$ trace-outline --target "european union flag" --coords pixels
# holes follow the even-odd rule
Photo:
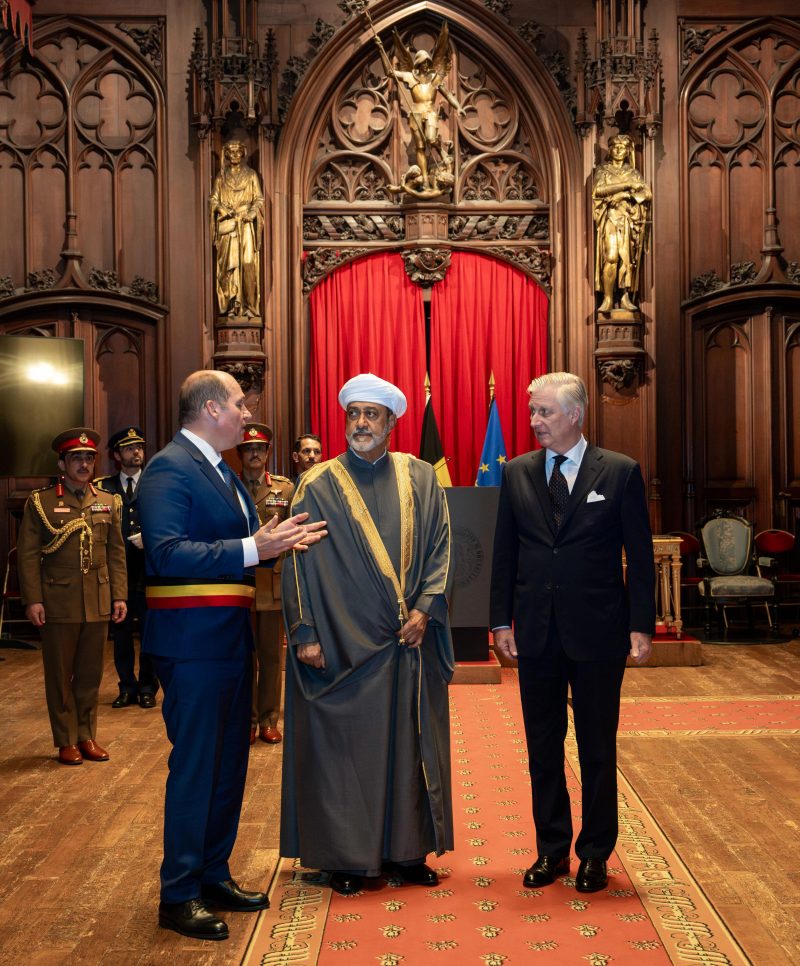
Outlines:
[[[496,402],[493,398],[490,405],[487,429],[475,486],[499,486],[501,482],[502,472],[507,459],[506,450]]]

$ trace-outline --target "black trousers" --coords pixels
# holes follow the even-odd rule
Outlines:
[[[555,627],[551,625],[545,652],[533,658],[519,655],[519,678],[533,795],[533,810],[538,853],[560,858],[570,854],[573,830],[564,764],[564,742],[567,731],[567,689],[571,690],[574,723],[581,771],[582,797],[582,826],[576,841],[576,852],[579,858],[608,858],[615,845],[618,834],[616,763],[616,738],[619,716],[620,693],[626,657],[604,661],[574,662],[564,652]]]
[[[113,642],[115,668],[119,676],[119,691],[135,694],[147,693],[156,694],[159,684],[150,656],[142,653],[140,647],[138,682],[135,670],[135,644],[134,631],[140,636],[143,629],[146,610],[146,600],[144,591],[133,590],[129,593],[127,617],[120,624],[110,623],[110,629]]]

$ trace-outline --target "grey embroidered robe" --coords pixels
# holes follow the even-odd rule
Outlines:
[[[309,512],[311,521],[326,519],[330,536],[307,553],[287,555],[282,578],[282,597],[288,637],[280,851],[312,868],[377,873],[384,861],[409,861],[452,849],[448,687],[454,668],[446,598],[450,561],[450,531],[445,498],[430,465],[405,454],[388,454],[372,465],[349,452],[310,469],[300,478],[291,512]],[[415,608],[428,612],[429,624],[419,649],[398,644],[400,616]],[[296,660],[296,645],[318,640],[325,654],[326,668],[319,671]]]

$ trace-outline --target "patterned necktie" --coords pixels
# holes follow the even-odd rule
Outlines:
[[[549,484],[549,489],[553,512],[554,521],[557,529],[561,526],[569,498],[569,489],[566,479],[561,471],[561,465],[566,461],[567,457],[560,454],[555,456]]]
[[[125,494],[126,500],[130,502],[132,500],[134,491],[133,488],[133,477],[128,476],[125,490]]]
[[[238,503],[238,492],[234,480],[234,476],[232,471],[225,461],[221,460],[217,465],[217,468],[221,474],[226,484],[232,491],[237,498]]]

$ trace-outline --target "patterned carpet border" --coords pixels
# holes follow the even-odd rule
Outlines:
[[[281,858],[269,888],[270,909],[260,913],[252,936],[242,960],[242,966],[286,966],[299,963],[314,966],[317,962],[332,893],[327,886],[327,877],[321,876],[319,884],[301,868],[297,860]]]
[[[748,966],[750,961],[716,912],[713,906],[669,842],[655,818],[638,796],[622,771],[618,769],[619,835],[615,854],[628,875],[672,963],[727,964]],[[567,761],[579,772],[577,748],[571,723],[566,745]]]
[[[739,696],[732,697],[716,697],[712,699],[701,697],[630,699],[622,700],[619,730],[620,736],[733,736],[770,734],[791,735],[800,734],[800,695],[760,696]]]
[[[647,964],[685,963],[738,966],[749,962],[624,775],[620,773],[620,839],[609,862],[610,888],[587,896],[574,892],[575,856],[569,873],[545,889],[523,890],[519,877],[535,855],[527,764],[516,673],[506,668],[500,685],[463,685],[451,691],[451,706],[455,851],[431,862],[441,875],[439,887],[431,889],[403,886],[395,880],[373,880],[365,890],[349,898],[330,893],[326,875],[302,869],[294,860],[281,860],[270,888],[272,908],[260,914],[242,966],[333,966],[439,966],[515,966],[532,963]],[[567,780],[577,829],[580,819],[579,767],[571,726],[567,741]]]

